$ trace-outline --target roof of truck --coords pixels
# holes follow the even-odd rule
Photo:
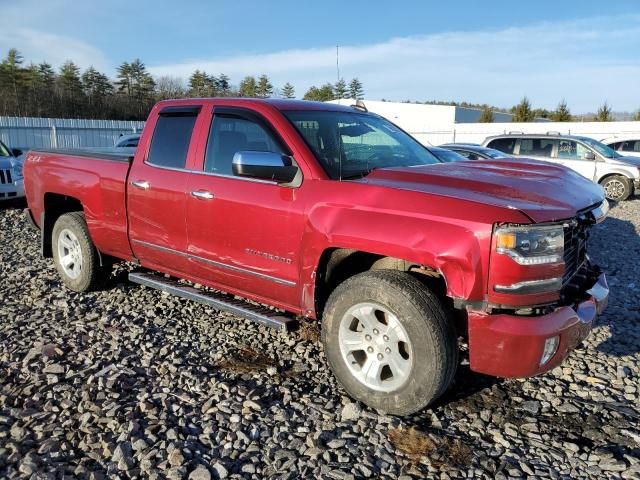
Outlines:
[[[315,110],[348,112],[361,111],[352,106],[331,103],[301,100],[286,99],[239,97],[208,97],[204,98],[194,98],[184,99],[166,100],[159,102],[159,104],[168,105],[186,105],[191,102],[208,103],[214,103],[218,102],[223,103],[232,103],[236,102],[247,105],[256,104],[268,104],[281,111],[292,110]]]

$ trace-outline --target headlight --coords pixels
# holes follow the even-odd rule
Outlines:
[[[552,264],[562,262],[564,253],[564,230],[562,226],[523,226],[521,227],[500,227],[495,230],[496,242],[496,252],[510,256],[513,260],[522,265]]]
[[[22,179],[23,177],[23,163],[21,163],[15,162],[12,169],[13,170],[14,178],[17,179]]]

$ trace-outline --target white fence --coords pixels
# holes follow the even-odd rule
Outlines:
[[[36,148],[74,148],[111,147],[119,136],[123,134],[140,132],[145,122],[137,121],[67,119],[36,118],[28,117],[0,117],[0,140],[11,148],[19,148],[25,150]]]
[[[514,132],[523,133],[535,133],[539,134],[552,132],[562,134],[580,135],[590,137],[599,140],[616,136],[629,135],[637,135],[640,139],[640,121],[627,121],[625,122],[556,122],[534,123],[476,123],[454,124],[440,130],[422,131],[415,131],[407,129],[411,134],[421,142],[428,145],[439,145],[444,143],[457,142],[482,143],[486,137]]]

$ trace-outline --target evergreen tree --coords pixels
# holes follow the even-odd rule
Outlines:
[[[612,109],[609,107],[607,102],[605,102],[602,106],[598,108],[598,110],[594,119],[595,121],[604,122],[608,122],[613,120],[612,113]]]
[[[127,62],[123,62],[117,69],[117,79],[116,84],[118,87],[118,91],[125,94],[129,96],[132,94],[132,70],[131,65]]]
[[[572,120],[572,116],[565,100],[561,100],[556,109],[551,115],[551,120],[558,122],[568,122]]]
[[[335,99],[333,85],[327,83],[319,88],[315,86],[310,87],[303,97],[304,100],[319,101],[323,102]]]
[[[293,86],[288,81],[283,87],[281,93],[282,97],[287,99],[291,99],[295,98],[295,90]]]
[[[494,117],[493,112],[490,108],[489,106],[484,106],[481,112],[480,116],[478,120],[479,123],[490,123],[494,122]]]
[[[512,122],[532,122],[534,119],[534,114],[531,108],[531,105],[527,97],[525,96],[518,105],[512,108],[513,117]]]
[[[82,84],[79,67],[73,61],[67,60],[60,68],[60,72],[58,77],[58,81],[64,94],[70,97],[76,96],[82,93]]]
[[[349,93],[349,98],[354,99],[364,99],[364,92],[362,83],[357,78],[353,78],[349,84],[349,88],[348,95]]]
[[[23,61],[23,57],[15,48],[9,50],[7,57],[0,63],[0,89],[5,100],[5,109],[15,109],[19,116],[22,109],[20,98],[25,86],[24,83],[25,77],[22,65]]]
[[[239,96],[244,97],[257,97],[257,85],[255,77],[251,76],[246,76],[241,82],[239,88]]]
[[[215,84],[216,90],[218,95],[223,96],[229,96],[231,92],[230,80],[228,76],[224,74],[220,74],[215,80]]]
[[[634,121],[640,121],[640,108],[635,114],[633,118]]]
[[[211,87],[213,83],[211,78],[204,72],[199,70],[195,70],[189,79],[189,93],[188,91],[190,97],[202,97],[213,96],[211,91]]]
[[[336,99],[343,99],[348,98],[348,94],[347,85],[344,79],[340,78],[335,84],[334,89],[334,95]]]
[[[266,75],[262,74],[259,78],[256,88],[256,96],[262,98],[267,98],[273,95],[273,86]]]

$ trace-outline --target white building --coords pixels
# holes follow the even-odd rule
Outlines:
[[[623,135],[640,135],[640,121],[620,122],[551,122],[544,119],[527,123],[512,123],[512,115],[494,111],[494,123],[476,123],[480,116],[481,110],[464,107],[387,102],[364,100],[364,104],[367,109],[388,119],[399,126],[425,144],[436,145],[452,142],[461,142],[482,143],[486,137],[512,132],[541,134],[551,132],[563,134],[583,135],[599,140],[609,137]],[[331,101],[345,105],[352,105],[356,101],[349,99]]]

